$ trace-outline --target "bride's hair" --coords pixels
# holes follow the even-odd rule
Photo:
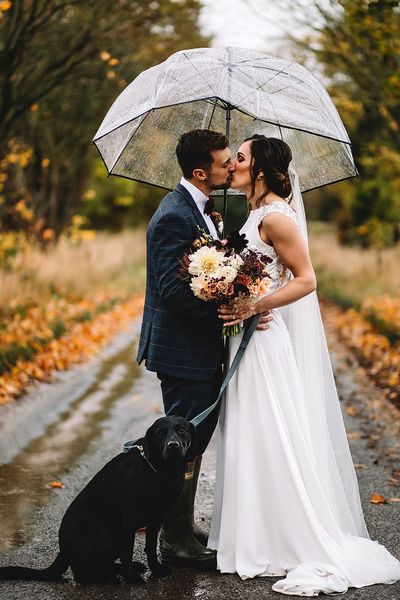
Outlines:
[[[244,141],[251,141],[251,152],[252,158],[250,171],[252,183],[252,196],[254,196],[257,177],[261,171],[264,175],[265,181],[265,190],[261,196],[257,198],[256,205],[258,206],[263,198],[271,191],[290,202],[292,197],[292,190],[288,170],[289,164],[292,159],[292,152],[289,146],[282,139],[255,134]]]

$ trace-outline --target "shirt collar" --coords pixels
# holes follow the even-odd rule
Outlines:
[[[180,184],[188,190],[199,209],[201,213],[203,213],[208,197],[198,188],[189,181],[183,177],[180,179]]]

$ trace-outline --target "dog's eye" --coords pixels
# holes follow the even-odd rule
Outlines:
[[[186,429],[182,426],[179,426],[177,429],[177,433],[182,434],[186,433]]]
[[[158,435],[161,437],[165,437],[168,432],[168,429],[164,428],[158,431]]]

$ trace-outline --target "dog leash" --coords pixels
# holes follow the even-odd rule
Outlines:
[[[249,324],[245,330],[244,334],[238,349],[221,386],[217,399],[212,405],[193,418],[190,422],[196,427],[219,405],[224,391],[233,375],[236,371],[242,358],[248,344],[255,330],[261,315],[257,314],[252,317]],[[145,455],[144,450],[142,446],[133,441],[128,441],[123,444],[123,452],[128,453],[138,451],[142,457],[154,471],[156,471]]]
[[[143,446],[138,444],[133,441],[128,441],[123,444],[123,450],[121,450],[125,453],[129,453],[133,452],[137,450],[141,456],[154,472],[157,472],[155,468],[150,462],[146,456],[144,450]]]
[[[261,315],[257,314],[252,317],[250,322],[245,331],[241,342],[227,373],[222,384],[216,401],[209,407],[189,421],[196,427],[217,407],[221,400],[224,391],[233,375],[236,371],[242,358],[246,348],[255,330]]]

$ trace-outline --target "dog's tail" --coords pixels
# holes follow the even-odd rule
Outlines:
[[[20,580],[53,581],[61,579],[62,575],[67,569],[69,566],[69,561],[65,559],[60,552],[53,563],[48,567],[44,569],[38,569],[15,566],[4,567],[0,568],[0,580]]]

